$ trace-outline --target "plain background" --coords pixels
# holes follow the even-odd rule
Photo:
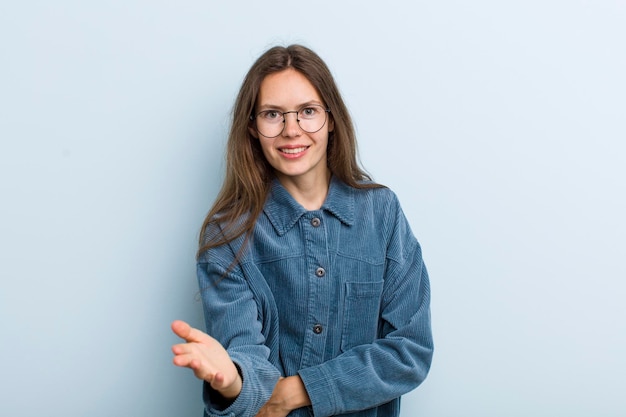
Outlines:
[[[433,283],[432,313],[436,350],[431,374],[424,384],[404,398],[402,416],[624,416],[626,359],[626,221],[626,46],[626,3],[617,0],[407,1],[220,2],[193,0],[175,2],[138,0],[95,2],[26,0],[0,3],[0,384],[0,416],[201,416],[200,385],[189,371],[172,366],[170,321],[179,318],[203,327],[195,277],[194,255],[199,227],[222,182],[223,150],[231,105],[245,73],[259,54],[274,44],[302,43],[316,50],[330,65],[357,125],[362,162],[374,178],[395,190],[421,244]]]

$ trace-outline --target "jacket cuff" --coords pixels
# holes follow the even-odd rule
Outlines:
[[[327,374],[322,366],[318,366],[302,369],[298,373],[303,382],[310,399],[314,416],[328,416],[338,414],[337,406],[336,389],[331,376]]]
[[[235,400],[227,400],[222,397],[220,393],[211,388],[210,384],[205,381],[203,385],[203,392],[206,414],[210,417],[226,417],[244,416],[251,403],[254,403],[252,393],[246,382],[250,378],[245,369],[235,362],[236,367],[242,380],[242,388],[240,393]]]

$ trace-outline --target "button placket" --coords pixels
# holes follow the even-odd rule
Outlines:
[[[310,314],[307,318],[307,348],[303,349],[301,363],[305,366],[310,366],[321,363],[324,359],[327,334],[324,327],[328,323],[330,307],[329,302],[331,298],[328,293],[331,287],[331,283],[327,282],[325,266],[329,264],[328,257],[327,224],[321,224],[325,219],[322,212],[309,212],[307,218],[303,218],[303,230],[305,239],[307,271],[310,271],[307,279],[309,286],[309,308]]]

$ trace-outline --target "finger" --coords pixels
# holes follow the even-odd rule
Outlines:
[[[207,344],[215,340],[205,333],[199,330],[192,327],[187,323],[181,320],[177,320],[172,323],[171,328],[175,334],[189,343],[195,342],[199,343],[203,343]]]
[[[171,324],[171,328],[174,333],[181,338],[186,339],[188,336],[190,332],[191,326],[185,322],[181,320],[176,320]]]
[[[187,354],[192,352],[192,349],[190,344],[186,343],[180,343],[182,344],[177,344],[172,346],[172,352],[176,355]]]
[[[219,372],[218,372],[213,375],[211,382],[211,384],[212,388],[218,390],[224,387],[225,377],[223,373]]]
[[[211,384],[215,376],[211,370],[203,366],[202,362],[196,358],[192,358],[189,362],[188,367],[193,370],[195,376],[200,379],[209,382]]]
[[[184,354],[182,355],[178,355],[173,358],[173,364],[179,367],[185,367],[191,369],[194,373],[196,377],[202,380],[205,380],[211,383],[214,376],[210,371],[203,366],[201,361],[197,359],[194,355],[188,354]]]
[[[191,367],[191,363],[194,359],[192,355],[186,354],[179,354],[174,357],[173,360],[174,365],[181,367]]]

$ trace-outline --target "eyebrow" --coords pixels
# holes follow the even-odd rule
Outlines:
[[[258,107],[257,111],[270,110],[280,110],[285,111],[286,108],[282,106],[271,104],[265,103],[267,104],[263,104]],[[316,100],[312,100],[305,102],[297,106],[296,107],[297,110],[301,109],[309,105],[318,105],[324,107],[324,105],[320,102]]]

